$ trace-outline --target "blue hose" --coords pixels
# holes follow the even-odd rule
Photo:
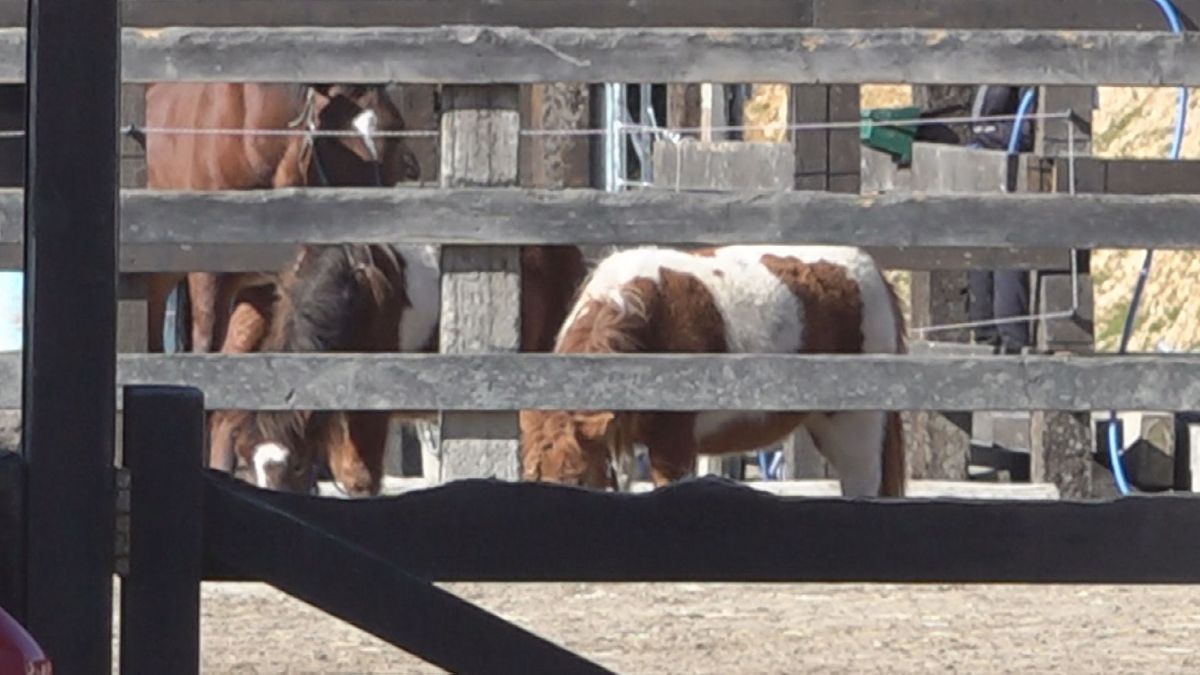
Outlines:
[[[1126,354],[1136,315],[1150,271],[1153,255],[1153,249],[1147,249],[1143,264],[1136,281],[1133,296],[1123,325],[1118,354]],[[1115,410],[1110,412],[1108,430],[1108,451],[1111,467],[1118,490],[1123,496],[1131,493],[1119,451],[1120,444],[1116,440],[1116,426],[1117,414]],[[1186,87],[1181,86],[1178,90],[1178,103],[1175,128],[1170,149],[1170,159],[1178,161],[1186,127],[1188,92]],[[1183,29],[1178,13],[1170,0],[1153,0],[1163,13],[1173,34],[1183,34]]]
[[[1014,117],[1013,126],[1010,133],[1010,137],[1007,151],[1009,155],[1014,155],[1018,153],[1022,124],[1024,116],[1028,114],[1035,97],[1036,88],[1031,87],[1026,90],[1021,99]]]

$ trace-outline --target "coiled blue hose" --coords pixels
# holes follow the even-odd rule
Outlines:
[[[1147,249],[1135,286],[1133,296],[1123,324],[1118,354],[1126,354],[1136,315],[1150,271],[1153,257],[1153,249]],[[1108,452],[1111,469],[1120,495],[1129,495],[1130,487],[1124,469],[1119,449],[1121,444],[1117,438],[1116,428],[1117,412],[1110,410],[1108,429]],[[1181,86],[1178,90],[1178,103],[1175,128],[1170,149],[1170,159],[1178,161],[1186,127],[1188,92],[1187,87]],[[1183,29],[1178,13],[1171,0],[1153,0],[1163,13],[1172,32],[1176,34],[1183,34]]]

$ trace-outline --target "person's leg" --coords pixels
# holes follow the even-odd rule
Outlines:
[[[997,318],[1007,318],[1028,315],[1030,310],[1029,295],[1029,273],[1024,270],[999,270],[994,273],[994,313]],[[997,326],[1002,352],[1015,353],[1030,344],[1029,321],[1003,323]]]
[[[971,322],[991,321],[994,317],[993,304],[993,273],[989,270],[969,270],[968,275],[968,297],[967,301],[968,319]],[[974,329],[976,343],[992,343],[998,338],[995,325],[984,325]]]

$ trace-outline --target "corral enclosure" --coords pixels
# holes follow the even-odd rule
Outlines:
[[[439,187],[164,194],[131,188],[123,192],[119,231],[97,234],[74,256],[48,245],[26,251],[44,320],[32,330],[28,354],[0,362],[9,383],[40,362],[23,399],[11,385],[0,392],[2,407],[26,407],[26,457],[7,462],[4,515],[16,557],[4,572],[4,588],[66,670],[95,668],[105,655],[106,626],[82,609],[73,620],[48,610],[85,578],[105,587],[105,537],[72,537],[86,524],[112,534],[116,506],[97,484],[114,478],[71,471],[52,499],[47,469],[80,454],[48,411],[79,403],[96,410],[71,433],[93,432],[90,462],[113,463],[101,418],[116,410],[112,384],[48,365],[63,331],[95,335],[98,352],[115,339],[116,312],[77,322],[50,283],[114,275],[118,260],[101,261],[106,237],[121,237],[121,270],[276,270],[299,242],[439,243],[443,245],[443,355],[145,355],[135,287],[121,313],[128,321],[114,375],[120,385],[195,385],[204,400],[185,392],[131,389],[125,406],[124,465],[114,476],[129,544],[119,547],[117,568],[125,577],[127,666],[195,670],[195,589],[200,577],[263,579],[449,669],[520,662],[582,668],[576,657],[437,591],[427,580],[1196,581],[1200,551],[1176,535],[1200,516],[1190,496],[1137,497],[1106,503],[911,500],[906,504],[785,499],[705,481],[640,497],[457,479],[513,476],[515,409],[543,407],[687,410],[717,408],[917,411],[911,428],[941,450],[914,449],[931,463],[965,462],[960,411],[1031,411],[1030,477],[1071,498],[1097,497],[1090,410],[1119,409],[1189,411],[1200,393],[1200,361],[1186,356],[1090,356],[1093,329],[1073,279],[1087,267],[1074,253],[1102,247],[1191,248],[1198,199],[1184,194],[1144,195],[1177,165],[1133,187],[1116,186],[1114,166],[1087,159],[1087,89],[1098,84],[1197,85],[1200,46],[1194,36],[1162,33],[1154,6],[1064,2],[1052,8],[1023,3],[757,2],[731,12],[720,5],[585,3],[341,3],[277,2],[126,2],[122,60],[127,123],[137,124],[137,83],[171,80],[353,81],[442,86],[442,100],[467,100],[442,112]],[[867,245],[888,267],[917,269],[924,325],[953,323],[944,299],[965,267],[1019,267],[1043,272],[1042,307],[1071,308],[1042,321],[1038,354],[999,358],[936,345],[909,357],[637,356],[586,358],[515,354],[517,321],[479,321],[510,306],[519,286],[515,247],[539,243],[610,245],[780,242]],[[858,122],[856,83],[1041,85],[1039,149],[1018,159],[930,144],[915,148],[910,187],[863,197],[863,162],[854,126],[793,135],[791,189],[677,183],[610,192],[589,189],[589,143],[525,130],[588,127],[587,98],[612,94],[565,83],[659,82],[668,85],[667,127],[721,128],[719,106],[688,104],[712,95],[712,83],[794,82],[792,123]],[[439,489],[355,504],[263,493],[200,470],[202,408],[443,410]],[[114,102],[101,86],[116,66],[56,65],[48,50],[72,22],[51,10],[80,4],[43,0],[41,96],[91,76],[98,105]],[[69,138],[104,143],[44,104],[30,147],[47,160],[32,170],[85,183],[90,177],[52,149]],[[0,238],[11,266],[22,260],[22,195],[10,190],[0,200]],[[0,30],[0,83],[23,82],[24,30]],[[53,189],[33,181],[29,209],[59,236],[80,233],[53,207]],[[698,503],[717,516],[704,523],[681,523],[673,514]],[[124,144],[121,179],[137,184],[136,154]],[[108,596],[95,589],[71,600],[97,612]],[[1189,458],[1175,450],[1176,479],[1191,485]],[[19,24],[13,3],[2,3],[0,16]],[[463,627],[455,634],[439,631],[437,618]],[[387,579],[383,593],[366,582]]]

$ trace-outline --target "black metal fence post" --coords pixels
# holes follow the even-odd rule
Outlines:
[[[26,626],[52,659],[56,673],[99,673],[111,670],[113,548],[114,544],[113,454],[115,419],[115,334],[117,275],[117,144],[119,73],[119,13],[117,0],[29,0],[25,220],[25,333],[23,363],[23,420],[28,471]]]
[[[121,635],[120,664],[122,673],[169,673],[180,675],[199,673],[199,646],[200,586],[203,564],[203,456],[205,415],[203,393],[193,387],[125,387],[124,392],[124,455],[130,478],[129,570],[121,585]]]

